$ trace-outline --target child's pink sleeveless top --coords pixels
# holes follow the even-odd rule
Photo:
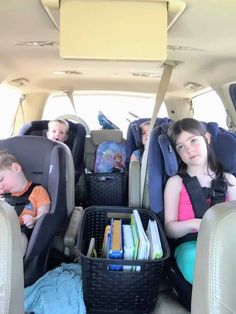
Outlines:
[[[182,221],[195,218],[194,210],[193,209],[189,196],[185,187],[183,183],[182,184],[179,201],[178,210],[178,221]],[[227,194],[226,196],[226,201],[228,201]],[[210,204],[210,200],[208,200],[209,202]]]
[[[178,220],[181,221],[187,220],[195,218],[194,212],[193,209],[189,196],[185,187],[183,183],[182,185],[179,199],[178,212]]]

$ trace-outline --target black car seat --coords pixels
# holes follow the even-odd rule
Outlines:
[[[78,181],[80,176],[84,171],[84,146],[86,134],[86,130],[84,125],[67,120],[69,124],[68,138],[65,143],[70,149],[73,157],[75,170],[75,185]],[[48,126],[49,120],[40,120],[36,121],[33,121],[25,124],[19,131],[19,135],[31,135],[42,136],[46,137]]]
[[[74,207],[74,180],[73,161],[71,153],[69,149],[65,144],[52,141],[46,138],[37,136],[14,136],[0,141],[0,150],[6,150],[15,155],[21,164],[28,179],[34,183],[43,185],[47,190],[51,199],[51,205],[50,212],[42,216],[37,222],[33,230],[24,258],[24,272],[25,286],[32,284],[44,273],[46,265],[46,258],[53,239],[59,232],[63,232],[66,228],[69,222],[69,218]]]
[[[168,177],[175,175],[178,170],[178,159],[172,146],[165,132],[167,126],[163,126],[159,127],[156,127],[151,134],[150,143],[148,154],[147,171],[149,186],[150,207],[160,218],[163,221],[164,204],[163,199],[164,186]],[[223,165],[225,170],[235,175],[236,173],[236,134],[219,127],[217,123],[212,122],[206,123],[203,122],[204,127],[212,134],[211,140],[217,156],[220,161]],[[175,260],[170,258],[166,266],[167,274],[174,291],[178,296],[181,303],[190,311],[191,307],[191,299],[192,287],[184,278],[176,265]]]

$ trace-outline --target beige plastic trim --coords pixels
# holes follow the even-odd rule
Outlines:
[[[167,2],[168,18],[167,23],[167,27],[168,31],[170,29],[185,10],[187,6],[186,2],[182,0],[167,0],[169,1],[162,0],[158,0],[161,2]],[[60,9],[61,0],[40,0],[42,5],[52,22],[54,24],[57,29],[59,29],[59,14],[55,14],[55,10]]]
[[[185,10],[187,6],[187,4],[182,0],[169,0],[168,3],[168,29],[167,27],[168,31],[172,26],[182,14]]]
[[[61,1],[59,0],[40,0],[42,4],[46,9],[47,6],[47,9],[59,9],[60,7],[60,5]]]
[[[124,1],[90,0],[67,0],[61,2],[60,11],[60,56],[64,58],[73,58],[99,60],[106,60],[159,61],[164,61],[167,56],[167,3],[163,1],[146,1],[128,0]]]

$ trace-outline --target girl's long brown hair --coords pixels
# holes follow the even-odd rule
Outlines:
[[[209,144],[206,139],[205,135],[207,132],[202,123],[192,118],[184,118],[184,119],[174,122],[168,127],[167,134],[175,150],[177,140],[182,131],[185,131],[198,136],[202,136],[206,142],[208,158],[207,156],[207,163],[208,173],[210,169],[212,171],[216,174],[216,178],[224,178],[224,170],[222,165],[218,160],[215,153],[214,148],[213,148],[211,143]],[[186,174],[187,170],[187,166],[179,157],[179,172],[180,176]],[[178,156],[179,156],[177,152],[176,152]]]

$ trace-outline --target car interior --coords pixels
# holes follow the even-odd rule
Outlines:
[[[48,273],[64,263],[81,263],[81,257],[85,256],[86,267],[91,267],[91,278],[85,280],[94,280],[93,263],[97,258],[86,258],[86,251],[89,241],[81,244],[83,220],[88,207],[96,211],[101,206],[113,208],[122,207],[125,221],[130,208],[151,211],[163,226],[163,191],[167,179],[177,173],[179,164],[175,152],[166,134],[169,123],[186,117],[199,119],[210,133],[216,154],[227,171],[236,176],[235,132],[236,128],[236,43],[234,39],[236,4],[233,0],[217,1],[189,0],[116,0],[112,1],[98,0],[7,0],[0,3],[0,95],[2,113],[0,117],[0,149],[6,149],[15,154],[22,163],[30,179],[35,183],[42,184],[48,189],[53,205],[50,212],[37,222],[23,261],[19,252],[19,227],[13,209],[0,199],[0,223],[3,234],[0,239],[0,312],[5,314],[24,313],[24,290]],[[164,261],[158,292],[150,312],[138,309],[138,301],[143,302],[142,295],[138,300],[130,299],[124,294],[124,302],[137,304],[137,312],[119,310],[119,304],[108,294],[112,308],[110,313],[133,314],[235,313],[234,285],[235,279],[234,271],[235,217],[235,202],[228,202],[209,209],[202,222],[197,243],[197,254],[195,266],[196,278],[192,287],[183,291],[183,279],[172,262],[173,253]],[[97,148],[104,142],[125,145],[125,168],[121,171],[101,173],[95,171]],[[68,138],[65,144],[50,141],[45,136],[49,120],[63,117],[70,124]],[[151,121],[148,138],[142,161],[130,161],[131,152],[141,147],[140,125],[145,121]],[[96,299],[98,309],[93,312],[88,304],[88,314],[110,314]],[[1,96],[3,86],[18,95],[16,100]],[[119,282],[119,273],[109,272],[109,283]],[[198,99],[213,93],[221,105],[212,98],[207,98],[198,106]],[[91,223],[108,219],[98,211]],[[134,278],[126,273],[122,283],[125,287]],[[129,109],[128,101],[121,102],[122,97],[134,102],[134,110]],[[113,148],[109,148],[105,158],[109,164]],[[102,251],[103,233],[96,242]],[[119,119],[123,111],[122,121],[127,128],[122,128]],[[105,266],[98,262],[96,271]],[[108,104],[104,105],[106,96],[115,96],[107,100]],[[93,229],[88,226],[88,231],[93,238]],[[95,284],[92,291],[99,289]],[[165,114],[161,114],[164,106]]]

